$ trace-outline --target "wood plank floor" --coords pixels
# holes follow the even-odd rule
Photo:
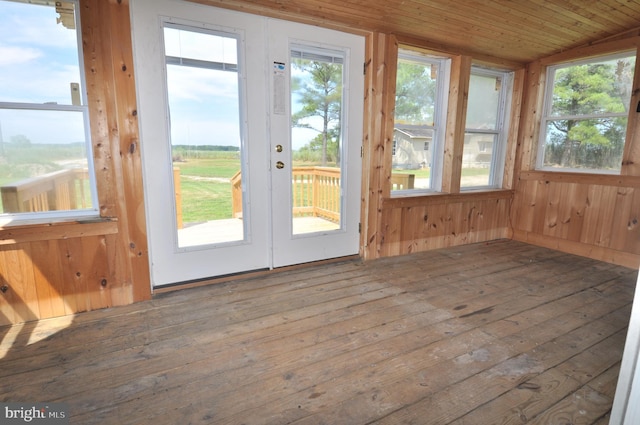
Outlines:
[[[455,424],[606,424],[611,409],[638,271],[511,241],[498,241],[366,262],[352,261],[299,269],[256,278],[172,292],[135,305],[81,314],[71,320],[55,319],[0,329],[0,393],[2,401],[45,402],[69,402],[72,424]]]

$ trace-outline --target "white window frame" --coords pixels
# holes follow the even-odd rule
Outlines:
[[[434,122],[433,126],[423,126],[433,131],[432,148],[432,157],[430,175],[430,187],[404,190],[391,190],[391,196],[421,195],[426,193],[441,192],[444,156],[444,149],[446,130],[448,98],[448,94],[450,82],[451,66],[451,61],[449,58],[427,55],[419,52],[404,48],[400,48],[398,52],[398,59],[403,59],[426,64],[438,65],[437,89],[434,112]]]
[[[21,103],[0,101],[0,109],[42,111],[78,112],[82,113],[84,125],[85,148],[89,180],[91,203],[92,207],[83,209],[16,213],[6,213],[0,212],[0,224],[17,223],[64,221],[99,218],[98,198],[92,147],[88,102],[86,92],[86,80],[82,44],[82,37],[79,0],[65,0],[74,4],[74,12],[79,72],[81,83],[80,97],[81,105],[72,105],[41,103]],[[43,7],[35,3],[32,7]],[[24,0],[25,4],[32,3]]]
[[[631,110],[631,106],[628,113],[608,113],[579,115],[575,116],[559,115],[552,115],[551,110],[553,103],[553,92],[555,80],[555,74],[558,69],[592,63],[605,61],[632,55],[637,56],[636,50],[625,50],[576,60],[558,63],[547,66],[546,73],[542,113],[540,124],[536,161],[535,166],[536,170],[559,172],[576,172],[594,174],[611,174],[616,175],[620,173],[615,170],[610,170],[590,168],[571,168],[567,167],[561,168],[546,166],[544,164],[544,160],[546,140],[546,131],[548,121],[555,121],[574,118],[582,120],[591,119],[617,117],[628,117]],[[625,146],[627,141],[625,137]]]
[[[501,77],[501,84],[496,126],[495,130],[470,129],[465,127],[465,134],[490,134],[495,136],[492,148],[492,154],[490,166],[489,181],[488,185],[466,186],[460,188],[461,192],[467,190],[490,189],[500,188],[502,186],[504,171],[506,151],[510,118],[510,112],[513,87],[513,73],[511,72],[477,66],[472,66],[471,71],[471,75],[497,77]]]

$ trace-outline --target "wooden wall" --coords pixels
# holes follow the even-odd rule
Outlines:
[[[441,55],[451,56],[452,68],[447,117],[447,131],[445,141],[442,192],[415,196],[392,197],[390,191],[392,142],[393,138],[395,86],[397,53],[399,45],[423,49],[434,48],[423,41],[382,34],[374,34],[368,46],[368,67],[366,76],[368,113],[366,114],[364,146],[362,217],[363,228],[362,257],[369,259],[511,237],[510,206],[513,195],[512,187],[520,106],[525,72],[513,64],[506,64],[496,59],[494,66],[515,66],[512,127],[506,160],[503,189],[461,192],[460,187],[466,106],[469,76],[474,58],[465,53],[436,51]]]
[[[150,284],[137,124],[130,35],[128,0],[81,0],[80,9],[92,137],[97,177],[101,218],[90,222],[47,223],[16,226],[8,225],[0,228],[0,325],[71,314],[94,309],[127,304],[150,298]]]
[[[535,154],[539,132],[539,112],[542,107],[542,89],[544,85],[546,66],[573,59],[638,48],[640,41],[637,36],[572,50],[537,61],[528,66],[527,82],[522,115],[523,122],[519,143],[517,169],[518,174],[511,214],[512,218],[514,239],[531,243],[634,268],[640,267],[640,149],[639,114],[632,113],[629,121],[621,175],[599,175],[576,173],[534,171]],[[640,100],[640,73],[636,72],[631,105],[637,105]]]
[[[620,176],[595,177],[587,174],[562,175],[557,173],[533,172],[523,172],[520,176],[515,195],[513,209],[514,239],[635,268],[640,264],[640,179]]]

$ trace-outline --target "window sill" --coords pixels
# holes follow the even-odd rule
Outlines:
[[[439,192],[427,193],[422,193],[418,195],[411,196],[407,194],[391,198],[385,198],[382,202],[382,209],[389,209],[410,207],[417,206],[434,205],[452,203],[483,201],[497,199],[512,199],[514,192],[513,190],[499,189],[490,189],[486,190],[466,190],[460,193],[443,193]]]
[[[577,183],[595,185],[626,187],[631,187],[640,188],[640,176],[636,176],[615,174],[597,174],[578,172],[563,171],[557,170],[552,171],[542,170],[536,170],[532,171],[524,171],[520,173],[519,180],[542,180],[552,182]]]
[[[118,226],[117,219],[94,217],[95,218],[69,220],[65,221],[58,220],[55,222],[34,220],[5,223],[0,223],[0,245],[6,245],[48,240],[60,240],[72,238],[113,234],[118,233]]]

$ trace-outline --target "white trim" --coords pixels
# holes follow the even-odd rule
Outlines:
[[[436,87],[436,95],[434,101],[434,108],[433,125],[421,125],[420,128],[429,129],[433,131],[432,141],[431,150],[432,148],[430,171],[429,187],[404,190],[394,190],[390,192],[392,197],[440,192],[442,187],[443,171],[444,148],[446,131],[448,96],[450,81],[450,75],[451,61],[449,58],[427,55],[418,51],[414,51],[406,48],[400,48],[398,54],[398,61],[402,60],[419,64],[428,64],[437,66]]]
[[[508,132],[510,120],[510,110],[513,88],[513,72],[491,69],[475,66],[472,66],[470,75],[476,75],[490,77],[499,77],[502,79],[498,101],[497,116],[494,130],[466,128],[465,122],[465,134],[492,134],[496,136],[492,149],[491,156],[491,162],[489,168],[489,180],[487,185],[467,186],[461,187],[460,191],[493,188],[498,188],[502,186],[502,178],[504,173],[504,169]]]
[[[640,290],[638,290],[640,285],[640,274],[636,286],[630,319],[622,361],[618,378],[617,386],[610,419],[610,424],[615,425],[634,425],[640,423],[640,366],[640,323]]]

